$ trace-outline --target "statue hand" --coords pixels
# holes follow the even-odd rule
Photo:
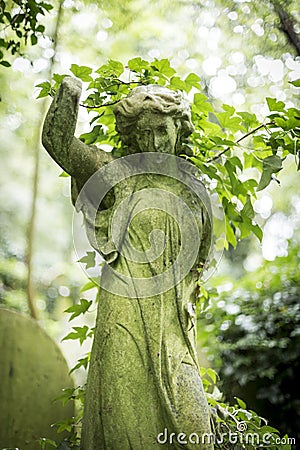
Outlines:
[[[61,84],[60,89],[63,90],[64,95],[68,95],[76,97],[78,101],[81,94],[82,89],[82,85],[81,81],[77,79],[70,76],[68,76],[63,79]]]

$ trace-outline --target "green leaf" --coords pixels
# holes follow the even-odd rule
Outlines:
[[[223,110],[229,113],[230,117],[231,116],[235,113],[235,108],[233,106],[225,104],[223,104],[222,107]]]
[[[244,215],[250,219],[253,219],[255,214],[253,208],[251,201],[251,199],[249,195],[247,195],[246,203],[245,204],[241,212],[242,215]]]
[[[267,97],[266,100],[270,111],[284,111],[285,105],[285,103],[281,101],[277,101],[276,99]]]
[[[38,441],[40,445],[42,450],[45,450],[47,445],[49,445],[55,448],[57,448],[57,443],[54,441],[50,439],[46,438],[39,438],[39,440]]]
[[[239,398],[237,397],[235,397],[236,400],[238,404],[241,408],[245,410],[247,407],[246,403]]]
[[[92,278],[88,279],[91,280],[85,284],[81,289],[80,292],[84,292],[89,290],[91,289],[98,288],[99,286]]]
[[[233,113],[234,110],[235,109],[226,105],[223,105],[223,109],[226,109],[226,111],[221,113],[216,114],[216,116],[222,128],[227,129],[231,132],[233,133],[237,131],[241,131],[245,130],[244,126],[241,123],[242,119],[241,118],[237,116],[231,117]]]
[[[289,83],[296,87],[300,87],[300,79],[296,79],[298,80],[290,81]]]
[[[73,74],[78,78],[85,82],[88,82],[93,80],[93,78],[89,75],[92,73],[92,69],[90,67],[84,66],[79,66],[76,64],[72,64],[70,69]]]
[[[242,161],[236,156],[234,156],[229,159],[229,160],[231,164],[237,166],[241,171],[243,170],[243,166]],[[227,141],[226,139],[226,142],[230,142],[232,141]],[[234,142],[233,145],[235,145]],[[228,143],[227,145],[229,145]]]
[[[201,82],[201,80],[199,76],[194,73],[190,73],[184,80],[187,87],[187,92],[188,92],[194,87],[197,89],[201,90],[200,80]]]
[[[263,160],[263,171],[257,189],[258,192],[268,186],[271,181],[272,177],[272,174],[275,173],[279,172],[282,168],[282,162],[281,158],[277,155],[270,155]]]
[[[36,27],[36,32],[44,33],[43,32],[45,31],[45,27],[42,25],[38,25],[37,29]]]
[[[58,401],[61,400],[64,407],[71,399],[74,399],[76,388],[66,388],[62,389],[63,393],[54,399],[54,401]]]
[[[57,433],[62,433],[60,432],[67,431],[69,434],[72,430],[73,426],[73,418],[67,418],[69,419],[64,419],[66,420],[56,422],[55,425],[57,428]]]
[[[54,81],[55,81],[57,85],[60,85],[63,80],[66,76],[69,76],[65,74],[58,74],[57,73],[53,74],[53,77],[52,77]]]
[[[170,80],[170,84],[169,87],[174,90],[177,90],[186,91],[186,85],[184,81],[180,79],[181,78],[177,76],[173,76]]]
[[[38,39],[36,35],[34,34],[32,34],[30,38],[31,42],[31,46],[32,44],[33,46],[37,44]]]
[[[39,5],[40,6],[44,9],[48,11],[51,11],[49,10],[53,9],[53,5],[50,4],[45,2],[40,2]]]
[[[196,93],[194,96],[194,102],[195,110],[200,113],[205,113],[212,112],[213,110],[213,108],[211,104],[210,104],[207,96],[201,93]]]
[[[63,178],[70,177],[70,175],[66,172],[65,171],[61,172],[62,173],[58,176]]]
[[[212,368],[208,368],[206,374],[210,377],[214,384],[218,383],[217,382],[218,375],[217,374]]]
[[[169,78],[173,76],[176,72],[172,67],[171,68],[170,61],[167,59],[160,59],[162,60],[155,59],[153,63],[152,61],[151,67],[152,67],[156,68],[159,72]]]
[[[35,86],[41,88],[41,90],[37,98],[37,99],[40,98],[46,97],[50,94],[52,87],[51,88],[51,83],[49,81],[43,82]]]
[[[268,169],[264,169],[261,176],[257,189],[257,191],[259,191],[265,189],[270,183],[272,179],[272,171],[271,171]]]
[[[226,218],[226,238],[229,243],[234,247],[236,247],[237,242],[235,234],[233,229],[231,226],[229,221],[227,217]]]
[[[118,78],[124,71],[124,67],[122,63],[121,62],[110,59],[107,64],[101,66],[96,72],[100,74],[101,76],[106,77],[114,77]]]
[[[243,121],[244,124],[246,125],[247,129],[257,127],[259,123],[257,119],[255,114],[250,113],[246,112],[237,112],[237,115],[241,117]]]
[[[210,139],[211,140],[216,144],[219,146],[230,147],[232,147],[236,145],[234,141],[231,141],[227,139],[225,139],[219,136],[211,136]]]
[[[80,304],[77,304],[70,307],[63,312],[73,313],[72,314],[68,321],[73,320],[73,319],[81,314],[85,314],[88,310],[92,303],[92,301],[89,301],[85,299],[80,299]]]
[[[237,178],[235,174],[236,168],[236,166],[231,163],[230,159],[227,159],[224,165],[229,176],[230,181],[232,188],[232,190],[236,196],[239,193],[240,189],[239,190],[239,185],[241,185],[240,188],[242,185],[242,184]]]
[[[141,73],[145,70],[149,70],[150,68],[150,63],[147,61],[139,57],[138,57],[131,59],[128,63],[128,67],[131,71],[139,73]]]
[[[261,243],[263,236],[263,232],[259,225],[257,224],[255,224],[251,223],[250,227],[252,232],[254,233]]]
[[[5,67],[10,67],[11,65],[8,61],[2,60],[1,62],[0,60],[0,64]]]
[[[70,374],[81,367],[84,367],[86,370],[89,363],[90,358],[90,354],[89,353],[86,357],[78,359],[78,363],[70,370]]]
[[[96,254],[95,251],[87,251],[87,254],[77,261],[86,265],[86,269],[90,268],[95,266],[95,258]]]
[[[102,139],[101,138],[105,137],[104,131],[102,125],[96,125],[92,130],[91,132],[82,134],[80,137],[80,140],[84,142],[85,144],[89,145],[95,143],[96,141],[101,142]]]
[[[89,328],[89,327],[85,325],[82,327],[73,327],[73,331],[74,330],[76,331],[71,332],[66,336],[62,339],[62,341],[67,340],[75,340],[79,339],[81,345],[89,336],[88,334]]]

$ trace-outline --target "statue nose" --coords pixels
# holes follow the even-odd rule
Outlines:
[[[159,137],[154,134],[153,139],[153,143],[154,147],[156,150],[159,149],[160,144],[160,140]]]

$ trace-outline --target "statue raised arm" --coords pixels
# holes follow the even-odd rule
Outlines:
[[[95,172],[102,166],[104,162],[108,162],[113,159],[111,155],[92,145],[86,145],[74,136],[77,120],[79,99],[81,94],[81,81],[71,77],[66,77],[63,80],[58,91],[55,96],[45,119],[42,135],[42,143],[50,155],[64,171],[79,181],[81,185]]]

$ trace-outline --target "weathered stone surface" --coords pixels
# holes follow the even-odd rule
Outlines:
[[[195,348],[194,308],[196,299],[196,285],[199,275],[197,268],[205,263],[211,243],[210,211],[203,187],[193,174],[181,167],[180,158],[175,157],[184,151],[184,144],[192,129],[189,106],[180,94],[159,86],[144,86],[134,89],[127,99],[121,100],[115,110],[118,131],[129,155],[136,157],[122,160],[124,176],[120,181],[116,173],[103,171],[108,163],[116,164],[112,155],[92,146],[85,146],[73,136],[77,116],[79,89],[77,82],[69,78],[65,78],[46,118],[43,134],[43,143],[50,154],[72,177],[72,196],[76,209],[83,212],[88,236],[91,244],[106,260],[102,275],[96,328],[88,378],[81,446],[82,450],[151,450],[162,446],[157,440],[157,435],[167,429],[169,434],[174,433],[173,439],[163,446],[167,449],[183,448],[174,436],[196,434],[200,439],[200,444],[184,444],[185,449],[211,450],[214,446],[207,442],[201,444],[201,435],[210,432],[208,408],[200,377]],[[97,195],[106,185],[110,187],[109,193],[98,203]],[[186,264],[178,268],[174,263],[183,251]],[[168,289],[164,289],[162,274],[169,270]],[[184,276],[177,278],[190,260],[193,261]],[[133,176],[125,176],[134,168],[143,169]],[[114,219],[121,209],[120,220],[113,227]]]
[[[73,387],[73,382],[69,375],[69,370],[66,362],[59,348],[34,320],[12,311],[0,308],[0,396],[1,401],[0,414],[0,448],[18,448],[22,450],[40,450],[40,445],[35,441],[41,437],[46,437],[60,442],[65,435],[55,433],[56,429],[50,426],[56,422],[72,417],[74,413],[74,405],[72,401],[63,408],[61,402],[52,401],[61,394],[63,388]]]

